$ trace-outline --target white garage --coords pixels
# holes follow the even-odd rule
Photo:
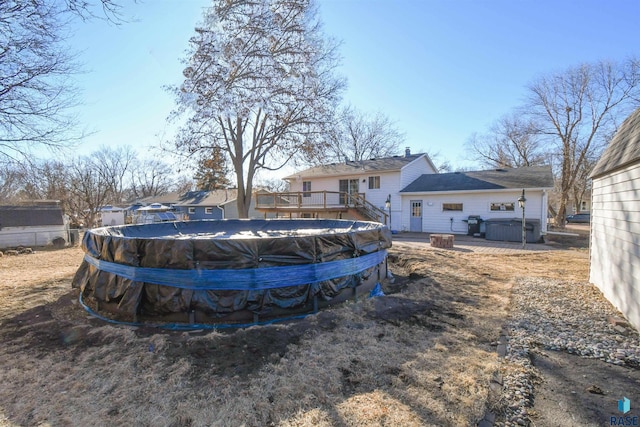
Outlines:
[[[640,108],[623,123],[593,170],[591,176],[593,181],[591,219],[591,250],[590,279],[636,328],[640,328]]]

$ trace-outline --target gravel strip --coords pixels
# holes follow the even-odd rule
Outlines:
[[[503,369],[503,398],[506,402],[506,426],[529,425],[527,410],[532,405],[533,381],[537,374],[531,363],[529,352],[531,348],[543,348],[547,350],[563,351],[587,358],[593,358],[617,365],[640,366],[640,336],[637,331],[627,324],[612,323],[611,319],[625,320],[620,313],[607,301],[596,287],[589,284],[534,278],[517,279],[513,287],[511,313],[506,327],[508,342]]]

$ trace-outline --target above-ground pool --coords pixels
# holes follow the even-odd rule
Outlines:
[[[233,324],[258,323],[313,312],[325,306],[369,292],[386,277],[386,249],[391,246],[391,233],[387,227],[376,222],[313,219],[287,220],[210,220],[104,227],[87,231],[83,239],[84,259],[73,280],[73,288],[80,288],[82,304],[89,310],[115,320],[129,322],[174,322],[188,324]]]

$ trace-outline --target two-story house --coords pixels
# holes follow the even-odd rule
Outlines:
[[[372,220],[389,225],[392,231],[402,231],[483,235],[483,231],[468,227],[472,219],[480,223],[490,219],[493,227],[516,227],[516,220],[521,220],[523,212],[519,200],[525,191],[526,196],[522,201],[526,208],[526,222],[532,224],[542,235],[546,231],[547,223],[548,195],[553,187],[553,178],[550,166],[543,166],[446,173],[439,173],[427,154],[413,154],[407,149],[404,156],[335,163],[310,168],[283,178],[290,183],[290,192],[257,195],[256,210],[282,217],[341,218]],[[492,233],[492,238],[501,239],[502,233]]]
[[[277,193],[258,195],[256,208],[261,211],[275,213],[279,216],[319,218],[349,218],[373,220],[388,224],[393,231],[401,227],[401,206],[400,191],[423,174],[433,174],[438,172],[427,154],[411,154],[407,147],[404,156],[398,156],[358,161],[347,160],[341,163],[335,163],[309,168],[284,178],[289,184],[290,191],[286,193]]]

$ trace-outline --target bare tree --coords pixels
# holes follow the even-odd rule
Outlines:
[[[85,20],[98,14],[92,10],[97,4],[103,8],[100,15],[114,22],[120,22],[120,6],[112,0],[67,0],[63,2],[55,0],[1,0],[0,5],[0,156],[15,161],[30,158],[30,149],[36,146],[59,148],[79,140],[82,135],[76,131],[76,121],[69,109],[77,105],[77,90],[72,81],[72,76],[80,69],[65,43],[69,29],[68,25],[75,16]]]
[[[130,186],[130,171],[138,154],[129,146],[114,148],[103,147],[91,155],[100,172],[104,181],[109,186],[111,201],[114,205],[119,205],[126,201],[127,195],[127,191]]]
[[[380,112],[373,114],[361,112],[351,106],[346,106],[339,112],[336,122],[330,124],[324,144],[318,145],[314,153],[313,163],[341,162],[345,160],[359,161],[374,158],[388,157],[397,154],[405,140],[405,135],[397,129],[394,122],[387,116]]]
[[[172,185],[169,191],[174,191],[179,194],[183,194],[190,191],[194,190],[194,181],[186,176],[178,176],[172,180]]]
[[[504,116],[492,125],[488,133],[480,135],[474,133],[466,143],[473,160],[478,160],[483,164],[489,167],[496,168],[507,167],[512,168],[532,166],[548,163],[548,157],[545,152],[537,131],[537,127],[533,122],[514,112],[512,115]]]
[[[448,159],[444,158],[440,152],[436,151],[437,152],[427,150],[426,154],[429,158],[436,168],[438,172],[442,173],[443,172],[453,172],[453,168],[451,164]]]
[[[205,12],[203,22],[190,42],[191,46],[184,71],[185,82],[175,90],[178,107],[177,115],[188,119],[176,144],[177,150],[188,155],[218,147],[225,151],[232,164],[238,189],[238,212],[241,217],[247,217],[255,174],[260,170],[278,170],[294,157],[315,144],[344,84],[333,72],[337,64],[336,44],[323,38],[315,7],[312,0],[215,0],[213,6]]]
[[[128,147],[113,150],[104,147],[88,156],[76,158],[67,162],[53,160],[27,163],[20,165],[7,165],[0,169],[0,195],[5,194],[13,200],[36,199],[52,199],[60,201],[64,212],[72,218],[90,227],[96,225],[100,209],[106,205],[121,203],[132,199],[160,195],[172,190],[185,191],[190,190],[193,184],[188,178],[176,179],[170,166],[162,161],[154,159],[137,160],[135,151]]]
[[[557,224],[564,225],[568,200],[573,197],[578,206],[587,188],[590,168],[614,133],[620,118],[628,115],[631,109],[640,104],[640,61],[632,58],[621,62],[602,61],[578,66],[556,73],[542,76],[528,86],[528,101],[512,115],[499,120],[486,135],[474,135],[466,142],[471,151],[483,163],[492,167],[517,167],[551,163],[555,171],[555,190],[558,194],[557,209],[553,209]]]
[[[87,227],[92,227],[96,225],[99,211],[110,200],[111,194],[109,183],[91,157],[82,157],[73,161],[69,166],[69,191],[71,195],[70,200],[70,211],[76,214],[78,218],[81,218]]]
[[[577,174],[575,182],[572,189],[571,196],[573,199],[574,206],[577,211],[582,210],[581,206],[582,206],[586,193],[591,187],[591,181],[589,177],[592,170],[599,158],[599,157],[590,156],[586,158]]]
[[[544,137],[556,156],[559,171],[558,186],[560,198],[556,218],[557,224],[564,224],[565,220],[567,203],[589,159],[597,158],[609,139],[620,115],[627,116],[640,90],[640,63],[633,59],[619,63],[603,61],[591,64],[585,64],[559,73],[541,77],[529,85],[529,97],[526,107],[528,112],[537,126],[536,132]]]
[[[69,192],[68,194],[69,175],[67,169],[67,165],[61,161],[55,160],[45,160],[47,161],[33,162],[29,163],[22,166],[22,179],[20,191],[20,197],[24,199],[40,199],[59,200],[64,208],[68,206]]]
[[[263,189],[274,192],[285,192],[289,191],[289,182],[281,179],[275,178],[267,178],[263,179],[258,179],[257,186]]]
[[[170,191],[172,187],[172,177],[173,171],[169,165],[157,159],[146,159],[136,163],[131,169],[131,192],[135,199],[139,199],[152,196],[156,196],[164,194]]]
[[[24,170],[17,165],[9,163],[0,163],[0,200],[4,203],[11,203],[17,201],[22,182],[24,182]]]
[[[0,154],[13,159],[23,159],[32,145],[44,145],[50,147],[59,147],[75,137],[68,132],[75,124],[73,118],[67,113],[68,109],[76,104],[76,91],[68,77],[78,69],[64,45],[63,31],[65,24],[64,9],[56,2],[5,0],[0,3]]]
[[[122,12],[122,6],[118,2],[111,0],[100,0],[96,2],[85,0],[65,0],[66,9],[84,20],[95,18],[105,19],[113,23],[118,25],[125,21]],[[99,11],[94,10],[98,7]]]
[[[15,164],[9,168],[7,172],[0,172],[0,191],[6,190],[2,184],[7,184],[4,178],[8,172],[13,183],[9,185],[10,194],[8,198],[10,202],[17,202],[46,199],[59,201],[63,212],[73,219],[80,218],[84,221],[86,203],[77,198],[81,197],[78,191],[72,192],[72,180],[78,175],[73,173],[75,166],[80,167],[80,161],[71,168],[69,163],[57,160],[48,160],[44,161],[34,161],[22,164]]]

